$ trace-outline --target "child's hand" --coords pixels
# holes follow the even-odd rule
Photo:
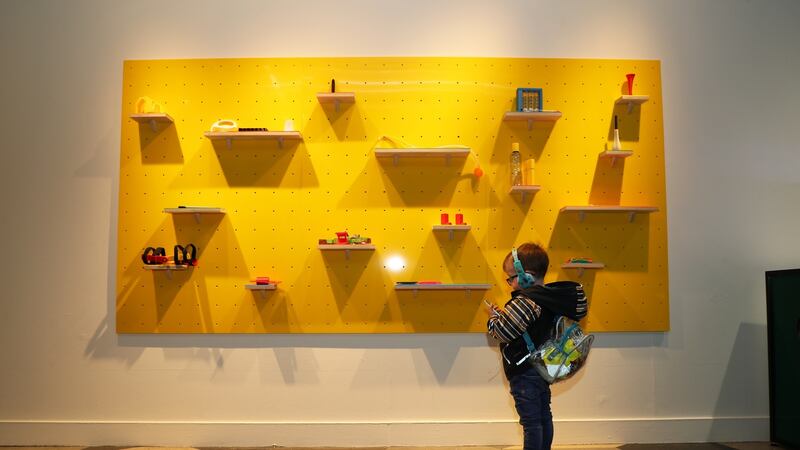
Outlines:
[[[484,302],[484,306],[488,315],[495,315],[499,314],[499,309],[495,304],[491,303],[484,299],[483,302]]]

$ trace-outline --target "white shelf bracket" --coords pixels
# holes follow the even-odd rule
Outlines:
[[[582,223],[584,221],[586,213],[584,212],[586,211],[579,211],[578,214],[579,222],[581,222]]]
[[[262,299],[264,299],[268,296],[265,294],[267,294],[266,290],[260,290],[260,297],[261,295]]]
[[[349,249],[345,249],[345,257],[348,261],[350,258],[350,251]]]
[[[611,167],[613,168],[615,165],[615,163],[617,159],[617,157],[612,157],[611,160]]]
[[[278,141],[278,147],[282,149],[283,147],[283,138],[281,137],[279,137],[277,141]]]
[[[524,204],[526,196],[526,192],[524,191],[522,191],[521,196],[521,200]]]
[[[171,280],[172,278],[172,271],[171,269],[168,269],[166,270],[165,271],[166,278]]]
[[[466,289],[465,292],[465,298],[469,299],[468,298],[470,297],[471,291],[470,289]]]
[[[449,239],[451,242],[454,238],[454,230],[450,229],[449,232]]]
[[[229,138],[227,138],[226,141],[226,145],[229,150],[232,148],[232,140]]]
[[[418,293],[418,289],[414,289],[413,292],[413,298],[416,298]]]
[[[200,224],[201,222],[201,217],[200,213],[194,213],[194,218],[196,222],[196,223]]]
[[[585,269],[583,267],[579,267],[577,270],[577,273],[579,278],[582,277]]]
[[[337,98],[334,103],[335,107],[335,111],[338,113],[340,110],[340,102]]]
[[[151,119],[150,121],[150,125],[153,132],[155,133],[157,130],[157,125],[155,119]]]
[[[446,165],[449,166],[450,164],[451,159],[451,155],[446,155],[445,158]]]
[[[393,165],[396,166],[398,165],[399,161],[399,155],[395,154],[394,156],[393,154]]]
[[[627,104],[627,114],[629,114],[631,113],[633,109],[634,103],[629,101]]]
[[[635,216],[636,213],[632,211],[628,213],[628,220],[631,224],[634,220]]]

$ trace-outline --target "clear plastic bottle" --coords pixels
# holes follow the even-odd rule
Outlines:
[[[510,163],[511,185],[514,186],[521,185],[522,183],[521,159],[519,149],[519,143],[512,143],[512,150],[510,159]]]

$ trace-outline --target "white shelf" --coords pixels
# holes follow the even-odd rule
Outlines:
[[[402,291],[412,291],[415,298],[419,290],[432,291],[464,291],[467,298],[472,291],[483,291],[491,289],[491,284],[407,284],[403,284],[397,283],[395,286],[395,290]]]
[[[164,113],[141,113],[137,114],[131,114],[129,117],[140,124],[149,124],[153,132],[157,132],[158,124],[170,124],[175,122],[168,114]]]
[[[535,194],[541,190],[541,185],[512,185],[509,191],[509,195],[517,194],[521,194],[521,200],[524,202],[527,194]]]
[[[434,231],[448,231],[449,235],[449,240],[453,240],[455,231],[467,231],[471,230],[471,225],[465,224],[460,225],[434,225],[433,228]]]
[[[184,271],[193,266],[165,264],[161,265],[143,265],[143,269],[158,272],[165,272],[167,277],[167,278],[171,278],[172,271]]]
[[[318,248],[321,250],[375,250],[376,246],[373,244],[318,244]]]
[[[607,150],[599,154],[600,158],[611,159],[611,164],[613,168],[617,159],[623,159],[629,157],[633,155],[633,150]]]
[[[491,289],[491,284],[447,284],[443,283],[441,284],[395,284],[395,290],[487,290]]]
[[[375,154],[377,158],[385,158],[392,157],[395,165],[399,163],[399,158],[416,158],[439,157],[444,157],[449,165],[450,157],[456,157],[467,156],[471,150],[470,148],[375,148]]]
[[[627,111],[629,114],[632,110],[634,105],[641,105],[649,100],[649,96],[645,95],[623,95],[615,101],[615,104],[627,104]]]
[[[584,270],[589,269],[602,269],[606,266],[602,263],[596,263],[563,263],[560,268],[567,269],[578,269],[578,275],[580,278],[583,274]]]
[[[328,104],[333,103],[335,106],[335,110],[339,112],[340,105],[344,103],[349,104],[355,103],[355,92],[336,92],[334,93],[317,93],[317,97],[318,101],[322,104]]]
[[[144,265],[143,268],[147,270],[160,271],[186,270],[192,266],[184,265],[159,264],[157,265]]]
[[[277,290],[277,285],[272,283],[264,285],[254,284],[245,284],[245,288],[251,291],[260,292],[262,298],[266,298],[267,294],[267,291],[273,291]]]
[[[647,206],[625,206],[603,205],[591,205],[587,206],[566,206],[561,208],[560,212],[577,212],[579,215],[579,221],[583,221],[586,213],[628,213],[630,222],[634,221],[635,214],[645,214],[659,211],[657,207]]]
[[[223,208],[211,207],[187,207],[183,208],[165,208],[163,213],[176,214],[225,214],[225,210]]]
[[[350,256],[350,251],[373,251],[377,248],[374,244],[318,244],[319,250],[324,251],[345,251],[345,256],[348,260]]]
[[[527,122],[529,131],[532,129],[535,122],[554,122],[562,117],[562,113],[559,111],[549,111],[527,112],[520,112],[510,111],[504,113],[503,121],[523,121]]]
[[[200,223],[202,214],[225,214],[225,210],[221,208],[209,207],[188,207],[184,208],[166,208],[162,211],[165,213],[172,214],[192,214],[194,217],[197,223]]]
[[[614,102],[617,104],[641,104],[646,102],[649,100],[649,96],[645,95],[623,95]]]
[[[274,284],[270,283],[270,284],[263,285],[255,284],[246,284],[245,287],[246,289],[251,290],[257,291],[276,290],[278,285]]]
[[[270,141],[274,140],[278,142],[278,146],[282,148],[285,141],[302,141],[302,135],[297,131],[231,131],[227,132],[205,132],[203,135],[212,141],[219,141],[224,140],[229,150],[232,145],[232,141],[239,140],[259,140]]]

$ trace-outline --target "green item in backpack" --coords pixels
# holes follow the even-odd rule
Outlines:
[[[579,323],[564,316],[559,316],[555,323],[551,338],[536,349],[527,331],[523,336],[531,354],[530,362],[536,369],[544,380],[551,384],[565,380],[576,374],[584,365],[587,359],[594,339],[594,335],[585,335]]]

